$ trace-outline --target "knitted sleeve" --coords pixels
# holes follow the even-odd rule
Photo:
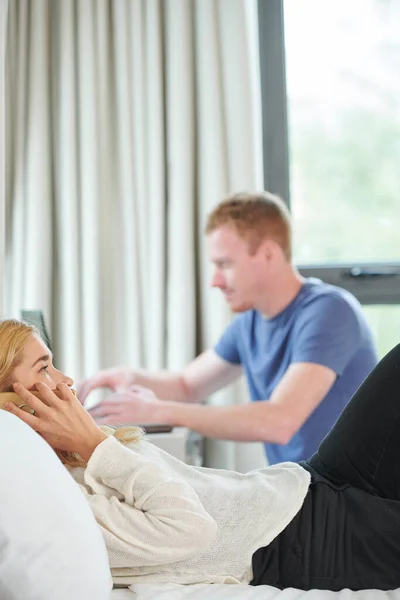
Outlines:
[[[117,568],[164,564],[194,556],[207,548],[216,536],[217,525],[204,508],[193,488],[187,483],[146,456],[141,443],[137,444],[137,450],[126,447],[111,437],[102,442],[96,449],[90,459],[83,478],[90,491],[81,486],[97,521],[101,527],[109,555],[111,567]]]

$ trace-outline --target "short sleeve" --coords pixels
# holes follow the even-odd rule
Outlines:
[[[0,409],[0,507],[0,600],[55,600],[87,600],[92,597],[98,600],[108,600],[112,584],[107,554],[100,530],[80,489],[47,443],[27,425],[15,416]]]
[[[333,295],[324,295],[317,298],[311,303],[299,314],[296,324],[296,331],[295,342],[293,347],[292,362],[308,362],[322,365],[331,368],[339,377],[361,344],[361,329],[356,311],[346,299]]]
[[[237,364],[241,363],[239,348],[240,330],[242,318],[242,315],[238,315],[227,328],[217,343],[214,348],[215,351],[221,358],[230,363]]]

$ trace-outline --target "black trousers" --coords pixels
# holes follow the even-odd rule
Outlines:
[[[400,344],[383,358],[355,393],[329,434],[324,439],[315,455],[301,465],[311,472],[311,485],[302,509],[284,531],[267,547],[259,549],[253,556],[253,578],[251,585],[269,584],[281,589],[291,587],[302,589],[327,589],[336,591],[344,588],[389,590],[400,587]]]

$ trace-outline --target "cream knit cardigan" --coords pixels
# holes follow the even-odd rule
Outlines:
[[[127,448],[111,437],[102,442],[95,450],[86,468],[71,469],[71,473],[82,489],[101,528],[107,548],[114,581],[120,583],[148,582],[157,583],[169,582],[185,584],[196,583],[248,583],[252,577],[251,561],[253,553],[260,547],[268,545],[291,521],[302,506],[310,481],[309,473],[297,464],[284,463],[245,474],[229,471],[188,466],[145,440],[131,444]]]

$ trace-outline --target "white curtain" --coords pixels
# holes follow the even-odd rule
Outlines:
[[[5,126],[6,122],[5,105],[5,86],[6,44],[7,13],[8,11],[8,0],[0,0],[0,316],[3,312],[4,299],[3,295],[4,285],[4,267],[5,245],[5,177],[6,164],[5,141]]]
[[[209,271],[203,233],[206,214],[227,192],[262,188],[257,26],[255,0],[13,0],[9,6],[7,32],[7,97],[6,282],[6,314],[18,316],[21,308],[45,310],[58,365],[77,378],[103,367],[123,363],[133,366],[180,368],[200,351],[214,343],[231,317],[222,299],[208,288]],[[251,445],[238,452],[235,444],[214,442],[208,446],[208,461],[216,465],[242,468],[236,457],[248,455]],[[240,402],[247,395],[237,388],[216,395],[212,403]]]

